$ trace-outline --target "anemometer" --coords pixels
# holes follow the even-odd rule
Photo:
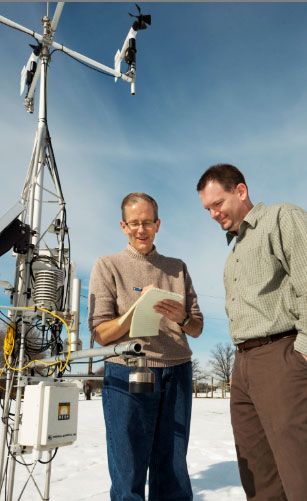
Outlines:
[[[121,49],[116,52],[112,68],[70,49],[55,41],[55,35],[65,2],[58,2],[52,19],[49,18],[49,4],[42,20],[42,35],[0,15],[0,23],[20,31],[32,37],[31,54],[21,73],[20,93],[25,95],[24,104],[27,112],[34,113],[37,90],[39,86],[38,107],[38,122],[32,154],[20,198],[0,219],[0,256],[12,248],[16,261],[15,284],[4,281],[0,282],[10,296],[12,305],[0,307],[1,315],[7,325],[4,343],[4,365],[0,370],[0,378],[5,389],[2,421],[3,425],[0,446],[0,493],[5,490],[5,501],[12,501],[13,496],[16,461],[29,467],[29,476],[18,498],[22,497],[28,481],[33,480],[41,499],[49,501],[51,470],[51,463],[58,447],[73,443],[77,435],[77,414],[79,390],[67,380],[67,370],[73,361],[83,358],[119,356],[129,359],[141,354],[142,347],[139,343],[133,342],[83,350],[79,336],[80,283],[72,262],[66,205],[47,121],[47,81],[52,52],[59,51],[94,69],[130,84],[131,95],[135,95],[136,86],[136,37],[138,32],[151,24],[151,16],[142,14],[140,7],[136,4],[137,14],[129,14],[134,20]],[[45,483],[43,493],[34,480],[33,470],[40,463],[45,465]],[[32,453],[31,465],[24,458],[26,453]],[[42,452],[47,453],[47,461],[42,461]],[[55,209],[47,211],[46,202]],[[121,70],[124,62],[128,65],[126,71]]]

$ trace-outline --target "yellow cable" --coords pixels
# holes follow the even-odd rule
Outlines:
[[[45,362],[42,360],[32,360],[27,364],[21,368],[17,368],[11,367],[8,360],[8,356],[10,356],[13,350],[14,344],[14,328],[10,326],[13,331],[13,345],[10,352],[8,351],[11,346],[11,333],[10,338],[6,339],[8,335],[9,329],[5,338],[4,343],[4,352],[5,366],[1,369],[1,375],[6,367],[15,372],[20,372],[31,366],[33,363],[38,362],[48,367],[55,365],[59,365],[60,371],[63,372],[66,368],[69,362],[71,351],[71,335],[70,330],[67,324],[64,319],[52,312],[46,309],[38,307],[30,307],[20,307],[20,310],[28,310],[35,311],[39,310],[48,314],[59,320],[64,325],[67,332],[68,338],[68,350],[66,358],[64,363],[60,360],[53,362]]]
[[[14,348],[15,334],[15,328],[11,325],[9,325],[7,329],[6,335],[4,339],[4,353],[8,356],[10,356],[12,353]]]
[[[4,358],[11,355],[13,351],[14,346],[14,342],[15,330],[13,326],[14,325],[9,325],[4,339],[3,344]],[[0,377],[1,377],[7,367],[7,361],[4,366],[0,369]]]

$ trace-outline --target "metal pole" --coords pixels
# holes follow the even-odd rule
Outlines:
[[[43,171],[45,160],[46,134],[46,98],[47,76],[47,66],[49,55],[49,48],[45,42],[42,50],[41,73],[40,91],[39,114],[36,147],[34,158],[31,183],[32,187],[29,194],[30,198],[29,203],[29,222],[31,229],[36,232],[32,237],[32,244],[35,246],[39,240],[41,228],[42,197],[43,195]],[[14,449],[18,442],[18,438],[20,418],[22,390],[22,377],[25,353],[25,344],[26,322],[22,317],[22,322],[19,355],[19,370],[17,380],[17,386],[14,427],[12,442],[13,449],[9,459],[8,490],[8,501],[12,501],[14,485],[15,471],[16,462],[13,456],[16,452]],[[29,250],[26,260],[21,261],[23,271],[21,277],[22,285],[19,280],[18,294],[19,293],[18,303],[27,304],[27,297],[25,293],[28,290],[30,277],[29,271],[30,263],[30,253],[33,252]],[[43,18],[44,30],[44,35],[48,34],[49,18]],[[17,275],[20,270],[17,269]]]
[[[43,196],[43,176],[45,160],[46,136],[46,118],[47,78],[47,65],[49,54],[49,49],[45,45],[42,50],[43,52],[41,64],[40,98],[39,105],[39,112],[37,136],[36,150],[34,158],[34,164],[32,172],[32,178],[31,183],[32,187],[31,191],[29,207],[29,222],[31,229],[35,231],[32,240],[32,244],[36,245],[39,240],[41,229],[42,198]]]
[[[18,255],[16,264],[15,291],[13,295],[12,321],[21,320],[21,327],[18,368],[15,416],[8,461],[8,472],[7,477],[3,475],[4,467],[4,457],[6,448],[7,422],[12,385],[15,380],[12,368],[7,370],[6,391],[3,416],[4,420],[3,432],[0,456],[0,493],[2,480],[7,479],[8,493],[6,497],[6,501],[12,501],[14,487],[15,469],[15,456],[21,452],[18,446],[22,391],[26,377],[24,366],[25,354],[25,341],[29,326],[34,325],[35,312],[27,312],[21,307],[28,306],[31,292],[30,269],[33,253],[39,254],[41,233],[44,173],[44,168],[49,146],[51,162],[51,171],[55,171],[56,164],[54,160],[47,127],[47,71],[49,62],[51,47],[58,49],[78,60],[95,68],[131,83],[131,89],[134,94],[135,73],[125,74],[120,73],[120,59],[123,58],[130,38],[135,38],[136,32],[131,29],[117,58],[117,68],[111,68],[53,41],[53,36],[63,9],[64,2],[58,2],[51,24],[49,16],[43,17],[43,36],[0,15],[0,22],[34,37],[41,46],[39,67],[35,73],[26,101],[26,107],[28,111],[33,111],[32,99],[36,83],[40,77],[40,87],[38,125],[32,154],[22,195],[26,210],[21,217],[22,222],[28,223],[32,232],[29,249],[26,255]],[[126,351],[131,356],[139,354],[143,347],[138,343],[132,341],[95,349],[77,351],[70,354],[70,360],[99,356],[122,356]],[[63,222],[65,204],[61,191],[57,176],[51,174],[61,203],[61,222]],[[52,363],[66,360],[65,352],[61,355],[37,362],[32,366],[43,366],[48,362]],[[51,466],[49,462],[46,469],[45,488],[45,498],[49,501]],[[65,249],[62,241],[59,251],[59,262],[64,263]],[[78,301],[75,297],[76,311],[80,308]],[[36,486],[33,474],[34,466],[30,474]]]
[[[79,319],[80,303],[80,298],[81,280],[77,278],[73,279],[72,293],[71,306],[71,310],[74,315],[74,324],[71,330],[71,351],[76,352],[79,346],[79,325],[80,317]]]
[[[88,374],[90,377],[93,373],[93,358],[91,357],[89,357],[88,364]],[[84,391],[86,398],[86,400],[90,400],[91,398],[91,391],[89,386],[85,386],[85,390]],[[90,349],[93,349],[94,343],[94,339],[93,335],[91,335],[90,340]]]
[[[26,177],[22,191],[21,196],[22,201],[25,205],[26,204],[28,200],[29,187],[30,181],[32,177],[32,173],[34,164],[35,153],[37,145],[37,133],[36,131],[35,138],[33,148],[30,161],[29,164]],[[27,211],[24,211],[22,215],[22,221],[25,222],[26,214],[27,216]]]
[[[17,390],[16,395],[15,414],[13,434],[12,445],[16,445],[18,441],[18,436],[20,420],[21,403],[22,391],[23,386],[22,383],[22,370],[25,352],[25,329],[26,323],[23,319],[22,321],[21,336],[20,340],[19,361],[19,369],[17,381]],[[12,501],[15,473],[15,468],[16,464],[14,454],[16,453],[11,451],[9,459],[8,489],[7,501]]]
[[[2,422],[1,446],[0,459],[0,494],[3,482],[3,474],[4,464],[6,460],[5,456],[6,444],[6,438],[8,430],[9,409],[11,392],[12,388],[13,380],[12,372],[7,370],[6,379],[6,383],[4,403],[3,409]]]
[[[44,500],[45,501],[49,501],[50,497],[50,489],[51,473],[52,459],[51,461],[52,454],[52,450],[48,450],[48,458],[47,460],[48,462],[46,466],[45,479]]]

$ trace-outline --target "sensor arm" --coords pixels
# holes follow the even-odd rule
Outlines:
[[[43,36],[39,34],[34,31],[27,28],[1,15],[0,16],[0,22],[10,27],[25,33],[35,38],[36,40],[41,41],[43,40]],[[55,32],[63,9],[64,5],[65,2],[58,2],[55,11],[51,24],[51,28],[53,32]]]
[[[10,27],[25,33],[35,38],[36,40],[41,41],[42,41],[43,37],[39,34],[11,20],[0,15],[0,22]]]
[[[53,33],[56,31],[58,23],[64,7],[65,2],[58,2],[55,10],[53,18],[51,22],[51,29]]]
[[[122,78],[124,81],[131,82],[132,78],[124,74],[97,61],[68,48],[63,45],[56,42],[51,42],[51,46],[78,60],[78,61],[83,62],[87,64],[96,69],[100,70],[118,78]]]
[[[94,68],[98,69],[107,73],[130,83],[132,82],[132,78],[126,75],[115,69],[113,69],[75,51],[68,48],[63,45],[53,41],[51,44],[52,47],[65,53],[82,62],[84,62]],[[12,28],[16,29],[25,33],[35,38],[38,42],[42,42],[44,39],[44,37],[36,32],[25,27],[3,16],[0,16],[0,22]],[[129,36],[128,34],[123,47],[122,52]],[[131,27],[129,34],[132,30],[136,34]],[[31,95],[33,95],[32,92],[31,90]]]

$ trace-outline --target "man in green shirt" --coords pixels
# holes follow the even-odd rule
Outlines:
[[[197,187],[203,206],[226,232],[228,245],[235,237],[235,242],[225,265],[224,280],[226,292],[226,307],[231,335],[236,348],[236,355],[232,378],[231,401],[231,415],[241,479],[247,498],[256,501],[283,500],[302,501],[307,498],[307,213],[299,207],[288,204],[265,205],[261,203],[254,206],[250,200],[247,186],[243,175],[236,167],[226,164],[218,164],[208,169],[199,180]]]

